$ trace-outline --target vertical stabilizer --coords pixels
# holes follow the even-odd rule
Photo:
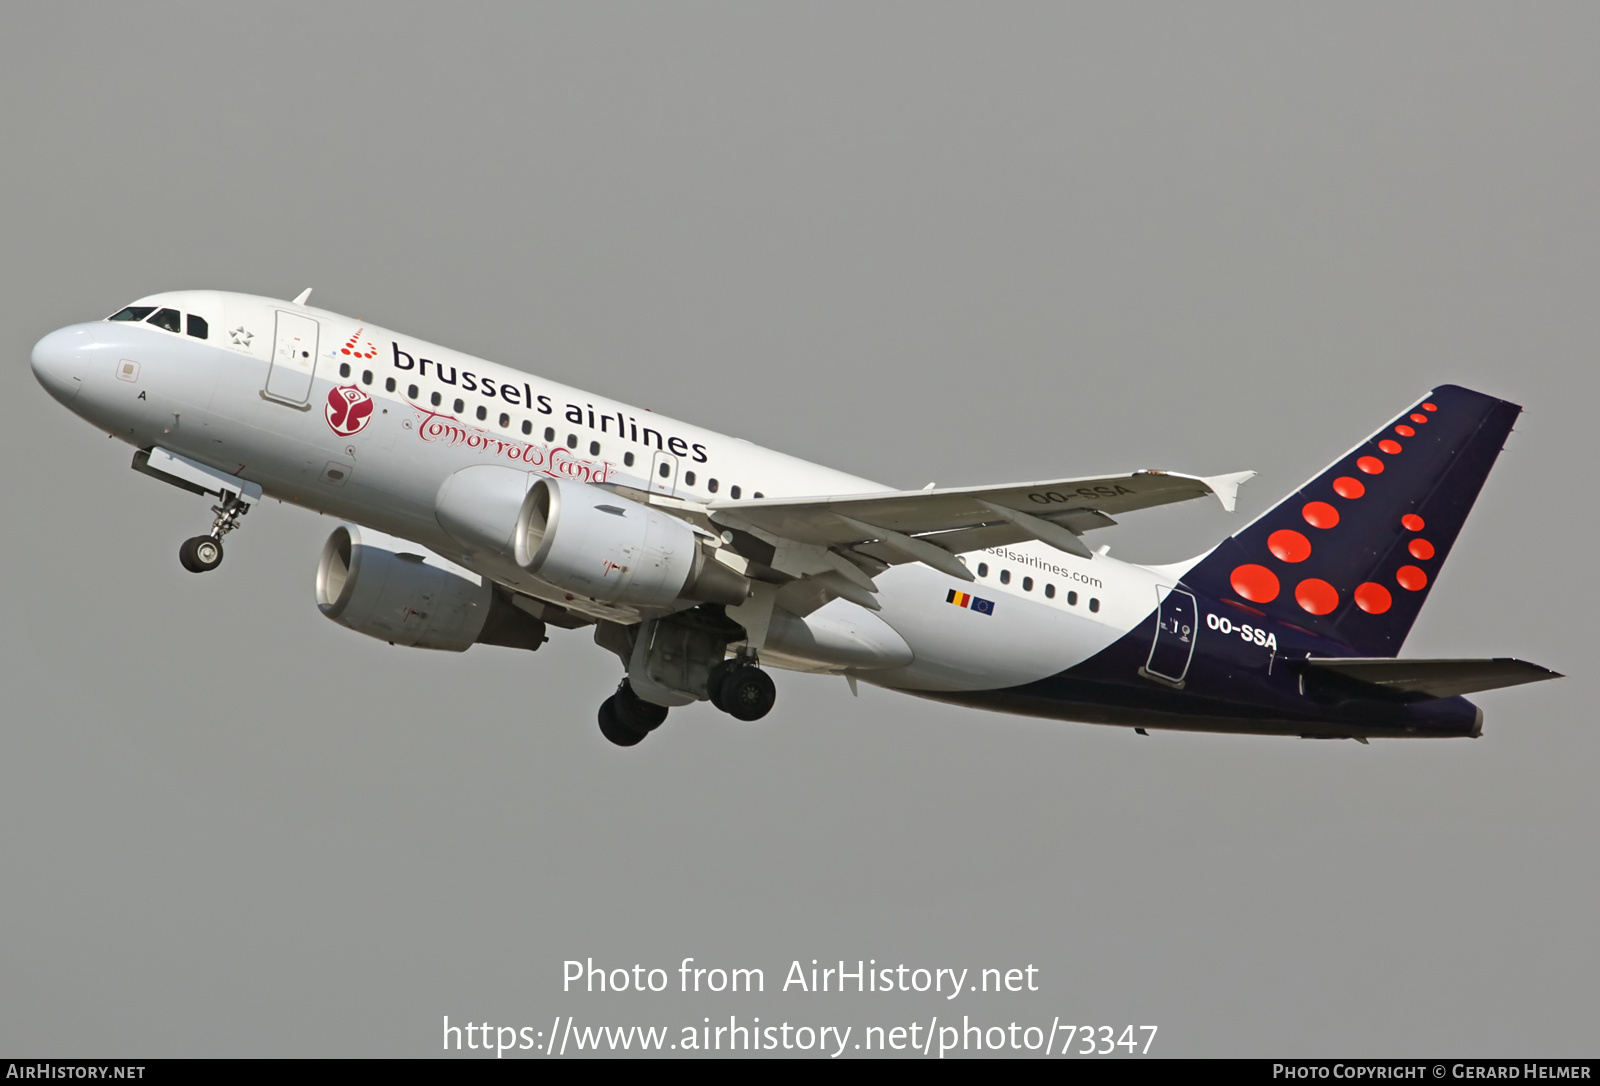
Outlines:
[[[1395,656],[1401,647],[1521,409],[1518,405],[1448,384],[1435,389],[1194,566],[1183,580],[1196,589],[1349,645],[1353,656]]]

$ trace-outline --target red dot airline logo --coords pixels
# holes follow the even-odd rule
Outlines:
[[[1242,599],[1267,604],[1277,599],[1286,586],[1275,571],[1262,564],[1250,563],[1236,566],[1229,577],[1232,588]],[[1321,578],[1306,578],[1293,585],[1294,600],[1304,611],[1317,616],[1330,614],[1341,605],[1341,590]],[[1266,543],[1270,554],[1288,567],[1306,561],[1314,551],[1313,539],[1298,529],[1286,528],[1272,532]],[[1357,608],[1369,614],[1383,614],[1393,607],[1394,595],[1388,585],[1369,580],[1356,586],[1350,594]],[[1300,514],[1307,525],[1326,532],[1337,527],[1342,519],[1338,507],[1324,501],[1312,501],[1304,505]],[[1393,571],[1394,584],[1407,592],[1419,592],[1428,586],[1429,573],[1420,565],[1406,564]],[[1340,476],[1331,483],[1334,494],[1350,503],[1364,498],[1369,485],[1382,485],[1376,478],[1366,483],[1354,477]],[[1416,427],[1426,425],[1439,406],[1427,401],[1407,417],[1414,426],[1403,423],[1393,427],[1393,434],[1403,438],[1415,437]],[[1436,547],[1428,539],[1418,536],[1411,538],[1406,549],[1410,557],[1423,563],[1435,557]],[[1375,455],[1363,455],[1356,460],[1357,470],[1374,478],[1384,473],[1387,463]],[[1391,458],[1403,455],[1404,444],[1387,436],[1376,440],[1376,450]],[[1401,517],[1401,526],[1409,533],[1421,533],[1426,526],[1423,517],[1411,512]],[[1284,569],[1284,574],[1293,580],[1292,570]]]
[[[327,399],[326,418],[331,430],[342,436],[351,436],[361,431],[369,422],[375,406],[370,396],[354,384],[337,387],[331,390]]]
[[[350,337],[341,349],[341,355],[367,359],[372,359],[376,357],[376,347],[369,343],[362,343],[362,334],[364,329],[358,328],[356,332]]]

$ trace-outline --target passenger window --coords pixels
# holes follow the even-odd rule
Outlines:
[[[988,567],[986,563],[980,562],[978,566],[977,573],[979,577],[988,577]]]
[[[762,492],[756,492],[752,495],[754,499],[762,499],[764,496]]]
[[[1046,598],[1051,599],[1055,598],[1056,593],[1056,589],[1053,583],[1047,583],[1044,590]]]
[[[487,418],[487,408],[483,405],[479,405],[476,410],[476,418],[480,421],[485,421]]]
[[[187,334],[192,337],[204,340],[208,338],[208,322],[203,318],[194,314],[187,314]]]
[[[387,392],[394,392],[396,389],[396,380],[392,377],[386,379],[385,384],[385,388]]]
[[[600,455],[600,443],[597,441],[591,441],[589,448],[591,456],[596,456]]]
[[[1022,582],[1023,591],[1031,592],[1033,588],[1033,579],[1029,576],[1025,576]]]
[[[578,437],[574,434],[568,434],[566,442],[566,446],[571,449],[576,449],[578,445]]]
[[[181,332],[181,316],[178,310],[167,308],[162,308],[146,321],[164,330],[175,333]]]
[[[738,485],[734,485],[730,491],[730,496],[734,499],[739,499],[741,496],[741,489]]]
[[[414,384],[408,386],[407,393],[407,397],[412,400],[414,400],[418,397],[419,391],[418,387]]]
[[[630,450],[624,454],[624,465],[629,467],[633,466],[635,459],[634,455]]]
[[[1091,598],[1089,602],[1089,610],[1092,612],[1098,612],[1100,608],[1100,601],[1096,598]]]
[[[432,393],[430,398],[432,406],[438,407],[441,403],[441,394],[436,391]]]
[[[522,433],[526,436],[532,434],[532,421],[524,419],[522,423],[521,428]]]
[[[372,371],[368,370],[362,372],[362,384],[371,385],[373,381],[373,376]]]
[[[547,427],[544,432],[544,440],[547,442],[553,442],[556,436],[556,432],[553,427]]]
[[[350,376],[351,370],[349,363],[341,363],[339,368],[340,376],[343,378],[347,378]]]
[[[685,475],[685,484],[688,486],[694,486],[696,481],[696,473],[692,471],[688,471]]]
[[[502,413],[499,417],[499,426],[503,428],[509,428],[511,420],[508,413]]]
[[[1000,584],[1010,584],[1010,571],[1008,570],[1002,570],[999,575]]]
[[[670,465],[666,462],[661,462],[658,473],[660,477],[667,478],[670,474]]]
[[[1074,591],[1069,591],[1067,595],[1067,603],[1071,606],[1076,606],[1078,602],[1078,594]]]
[[[464,411],[464,402],[461,398],[454,399],[453,409],[458,415]]]
[[[141,322],[154,311],[155,307],[147,306],[131,306],[125,308],[107,319],[112,321]]]
[[[713,494],[717,493],[719,488],[719,481],[714,478],[708,479],[707,487],[708,491]]]

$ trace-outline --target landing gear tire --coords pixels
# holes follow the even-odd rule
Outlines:
[[[182,544],[179,554],[180,562],[185,569],[191,572],[200,573],[211,571],[220,566],[223,556],[223,549],[219,540],[211,536],[198,536],[189,539]]]
[[[630,685],[625,679],[612,698],[617,717],[626,725],[645,733],[655,730],[664,722],[668,714],[668,708],[641,699],[632,689]]]
[[[634,726],[623,719],[617,708],[617,696],[613,695],[605,700],[599,708],[598,719],[600,729],[605,738],[615,745],[626,747],[638,744],[646,736],[647,731]]]
[[[732,669],[723,680],[719,689],[720,701],[719,708],[742,721],[755,721],[765,716],[773,708],[776,698],[775,684],[765,671],[753,665],[744,664]]]
[[[708,698],[715,708],[723,712],[728,711],[722,695],[723,685],[731,673],[742,665],[738,659],[726,659],[712,667],[709,671],[706,685]]]

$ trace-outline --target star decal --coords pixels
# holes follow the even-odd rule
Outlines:
[[[233,345],[240,346],[249,347],[254,334],[246,330],[242,325],[230,332],[232,339]]]

